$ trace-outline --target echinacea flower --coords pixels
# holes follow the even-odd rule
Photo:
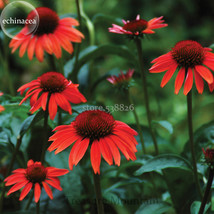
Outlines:
[[[176,70],[178,71],[177,76],[175,82],[175,94],[178,94],[184,81],[184,94],[187,95],[192,88],[193,84],[193,77],[194,75],[196,87],[198,91],[198,93],[203,94],[204,85],[203,78],[210,86],[210,90],[212,89],[213,75],[209,69],[214,70],[214,54],[209,51],[213,50],[209,48],[203,48],[198,42],[190,40],[185,40],[179,42],[173,47],[171,51],[153,60],[152,63],[156,63],[150,68],[150,73],[158,73],[163,72],[167,70],[163,78],[161,83],[161,87],[164,87],[174,74]]]
[[[57,105],[65,111],[69,112],[69,114],[72,114],[72,110],[71,106],[69,102],[76,104],[78,104],[82,102],[86,102],[85,97],[79,92],[78,88],[78,84],[74,84],[66,79],[61,73],[55,72],[47,72],[42,75],[36,79],[20,87],[17,91],[23,94],[26,89],[28,89],[23,100],[20,102],[20,106],[24,102],[30,97],[31,113],[33,113],[41,107],[45,112],[47,105],[48,101],[48,109],[51,121],[55,118],[57,111]]]
[[[67,174],[69,171],[65,169],[61,169],[53,167],[45,167],[40,163],[42,162],[34,162],[33,160],[29,160],[27,164],[27,168],[25,169],[22,168],[14,170],[12,175],[8,176],[4,181],[6,186],[14,185],[15,186],[11,187],[7,194],[8,195],[24,187],[21,192],[19,200],[23,200],[30,191],[32,188],[34,192],[34,198],[36,203],[39,201],[41,193],[41,188],[43,187],[46,192],[51,199],[53,199],[53,196],[52,191],[50,187],[51,186],[61,191],[62,189],[60,185],[60,181],[58,177]]]
[[[0,112],[4,111],[6,109],[4,107],[0,105]],[[4,93],[0,92],[0,96],[4,95],[2,94]]]
[[[214,149],[207,148],[205,152],[204,148],[202,148],[203,154],[204,152],[205,161],[209,164],[213,165],[214,163]]]
[[[130,69],[125,73],[122,72],[122,70],[118,76],[113,75],[107,78],[107,82],[108,81],[114,85],[125,83],[129,82],[130,78],[131,79],[134,72],[134,69]]]
[[[82,33],[76,29],[71,26],[77,26],[79,25],[78,21],[70,17],[59,19],[58,14],[49,8],[43,7],[39,7],[29,13],[27,20],[36,20],[38,15],[38,25],[32,33],[32,24],[26,24],[22,30],[11,40],[9,47],[12,48],[12,54],[20,47],[19,52],[19,56],[22,57],[27,50],[28,58],[32,60],[34,53],[39,61],[42,62],[44,57],[44,51],[51,55],[54,54],[58,58],[62,57],[62,52],[61,47],[71,54],[73,51],[73,47],[71,42],[75,42],[80,43],[84,37]]]
[[[159,28],[165,27],[169,25],[164,23],[163,24],[164,20],[162,20],[163,16],[156,18],[150,19],[152,20],[147,21],[143,19],[140,19],[140,15],[137,15],[136,19],[131,21],[127,20],[128,21],[122,20],[124,25],[125,26],[121,26],[114,24],[111,25],[114,27],[110,28],[109,27],[109,32],[120,34],[124,34],[129,35],[133,37],[143,36],[145,34],[152,34],[156,33],[152,30]]]
[[[114,120],[112,115],[103,111],[97,110],[93,110],[80,113],[73,122],[69,125],[62,125],[57,127],[52,131],[58,131],[48,139],[53,142],[47,150],[52,151],[56,149],[55,154],[59,153],[74,143],[69,156],[69,167],[72,171],[73,165],[77,165],[84,155],[88,147],[90,146],[90,155],[92,167],[95,174],[100,172],[101,154],[109,165],[113,165],[113,158],[116,165],[120,166],[120,161],[121,157],[118,148],[123,153],[127,160],[136,160],[135,152],[137,152],[136,146],[137,142],[134,137],[134,135],[137,135],[137,132],[124,123],[119,121]]]

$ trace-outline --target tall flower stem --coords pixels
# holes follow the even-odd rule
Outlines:
[[[149,104],[149,99],[147,87],[147,83],[146,74],[144,69],[143,60],[142,48],[141,44],[141,40],[138,38],[135,39],[135,40],[138,53],[139,62],[141,71],[141,77],[143,86],[144,96],[145,103],[147,115],[147,117],[149,128],[154,145],[155,149],[156,156],[159,153],[158,146],[155,134],[152,128],[152,121],[150,109]]]
[[[145,155],[146,153],[145,143],[144,141],[142,132],[141,127],[140,125],[138,116],[136,112],[135,108],[133,108],[133,112],[135,119],[139,135],[141,143],[142,143],[142,150]],[[134,104],[133,101],[133,100],[130,93],[130,89],[128,89],[128,100],[130,105]]]
[[[42,151],[41,158],[41,163],[43,164],[45,159],[45,155],[47,147],[48,140],[47,133],[48,129],[47,131],[48,123],[48,106],[49,100],[48,98],[47,105],[45,112],[44,118],[43,133],[43,140],[44,138]]]
[[[34,196],[33,192],[31,192],[31,194],[26,205],[24,209],[27,210],[28,210],[32,201]]]
[[[212,184],[214,175],[214,169],[210,167],[209,170],[209,175],[207,184],[206,188],[201,204],[199,211],[199,214],[203,214],[204,213],[204,209],[208,199]]]
[[[97,207],[98,214],[104,214],[104,208],[103,203],[101,189],[100,180],[100,176],[99,174],[95,174],[93,171],[93,173],[94,187],[96,195],[96,199]]]
[[[9,175],[12,170],[14,164],[16,159],[16,156],[18,152],[21,145],[22,140],[22,136],[18,136],[17,139],[16,146],[13,154],[12,157],[11,161],[6,174],[6,178]],[[2,213],[3,204],[4,196],[6,190],[6,186],[4,185],[2,189],[0,200],[0,213]]]
[[[193,131],[192,116],[192,91],[190,91],[187,95],[187,110],[188,124],[189,136],[190,146],[192,158],[193,165],[193,169],[196,185],[201,198],[202,198],[202,193],[201,188],[199,182],[197,170],[197,165],[195,152],[194,143]]]

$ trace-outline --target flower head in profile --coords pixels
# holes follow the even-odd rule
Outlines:
[[[133,69],[129,69],[126,73],[123,73],[122,70],[118,76],[113,75],[107,78],[107,82],[108,81],[114,85],[121,84],[125,82],[125,83],[129,82],[130,78],[131,79],[134,72],[134,70]]]
[[[92,167],[95,174],[100,172],[101,154],[109,165],[113,165],[113,158],[116,165],[120,166],[120,162],[121,158],[119,150],[123,153],[127,160],[136,160],[135,152],[137,152],[136,146],[137,142],[134,137],[137,133],[137,132],[124,123],[119,121],[114,120],[112,115],[103,111],[97,110],[90,111],[86,111],[79,114],[73,122],[69,125],[62,125],[55,128],[56,133],[49,138],[49,141],[54,141],[47,150],[52,151],[56,149],[55,154],[59,153],[68,147],[72,144],[74,144],[71,150],[69,157],[69,167],[72,171],[73,165],[77,165],[84,155],[90,145],[90,155]]]
[[[4,111],[6,109],[4,107],[0,105],[0,112]],[[4,95],[2,94],[4,93],[0,92],[0,96]]]
[[[202,94],[204,89],[204,83],[203,78],[209,85],[211,91],[212,89],[213,79],[213,75],[210,70],[214,70],[214,54],[209,51],[213,50],[209,48],[203,48],[198,42],[190,40],[185,40],[179,42],[173,47],[171,51],[153,60],[152,63],[156,63],[150,68],[150,73],[158,73],[166,71],[165,75],[164,75],[161,83],[161,87],[164,87],[174,74],[176,70],[178,71],[177,76],[175,82],[175,94],[178,94],[184,82],[184,94],[187,95],[192,88],[193,84],[193,78],[194,76],[196,86],[198,93]]]
[[[125,34],[130,36],[134,38],[137,37],[141,37],[145,34],[153,34],[155,33],[154,29],[160,28],[168,26],[168,24],[164,23],[163,16],[156,18],[154,18],[148,21],[145,20],[140,18],[140,15],[137,15],[136,19],[131,21],[127,20],[129,21],[122,20],[124,25],[122,26],[121,26],[114,24],[113,23],[111,28],[109,28],[109,32],[120,34]]]
[[[52,121],[55,117],[57,112],[57,105],[65,111],[69,112],[69,114],[72,114],[72,109],[70,103],[78,104],[82,102],[86,102],[85,97],[79,92],[78,88],[78,84],[74,84],[66,79],[61,73],[55,72],[47,72],[42,75],[35,80],[20,87],[17,91],[23,94],[26,89],[28,89],[23,100],[20,102],[20,106],[24,102],[30,97],[31,113],[35,113],[41,106],[44,111],[48,108],[50,118]],[[48,101],[48,106],[46,105]]]
[[[29,160],[27,164],[27,168],[25,169],[22,168],[14,170],[12,175],[8,176],[4,181],[6,182],[6,186],[14,185],[15,186],[11,187],[7,194],[8,195],[22,188],[23,188],[21,192],[19,200],[23,200],[30,191],[32,188],[34,192],[34,198],[36,203],[39,201],[41,193],[41,188],[43,187],[46,192],[51,199],[53,199],[53,196],[52,191],[50,187],[51,186],[61,191],[62,189],[60,185],[60,181],[58,177],[67,174],[69,171],[65,169],[61,169],[53,167],[45,167],[40,163],[42,162],[34,162],[33,160]]]
[[[206,163],[210,165],[214,165],[214,149],[207,148],[205,152],[204,148],[202,148],[202,152],[203,151]]]
[[[62,48],[71,54],[73,51],[73,46],[71,42],[75,42],[80,43],[84,37],[82,33],[76,29],[71,26],[77,26],[79,25],[78,21],[70,17],[61,19],[58,17],[57,13],[49,8],[43,7],[39,7],[29,13],[27,20],[37,20],[38,16],[38,25],[33,32],[32,27],[32,23],[31,25],[27,23],[24,27],[11,41],[9,47],[12,48],[12,54],[20,47],[19,52],[19,56],[22,57],[27,51],[28,58],[32,61],[34,54],[41,63],[44,57],[44,51],[51,55],[54,54],[58,58],[62,57],[62,52],[61,48]]]

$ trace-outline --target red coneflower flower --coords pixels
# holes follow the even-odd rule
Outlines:
[[[204,152],[205,159],[208,164],[214,164],[214,149],[207,148],[205,152],[204,148],[202,148],[203,154]]]
[[[4,107],[0,105],[0,112],[4,111],[6,109]],[[2,94],[4,93],[0,92],[0,96],[4,95]]]
[[[32,60],[34,53],[39,61],[42,62],[44,57],[44,50],[49,54],[55,54],[56,58],[60,58],[62,54],[61,51],[61,47],[71,54],[73,51],[73,47],[71,42],[81,42],[81,39],[84,38],[83,34],[71,26],[77,26],[79,25],[78,21],[72,18],[67,18],[59,19],[58,15],[54,11],[49,8],[44,7],[40,7],[30,12],[27,18],[29,20],[36,20],[37,16],[39,16],[39,21],[38,26],[31,34],[30,32],[32,29],[32,25],[26,24],[22,31],[18,35],[14,37],[10,43],[9,47],[13,48],[12,53],[16,51],[20,46],[19,55],[21,58],[27,50],[28,58]]]
[[[33,113],[41,107],[45,111],[47,106],[47,102],[49,98],[48,109],[51,121],[55,118],[57,111],[57,106],[61,107],[65,111],[69,112],[69,114],[72,114],[71,106],[69,102],[76,104],[78,104],[82,102],[86,102],[85,97],[79,92],[78,88],[78,84],[74,84],[66,79],[61,73],[55,72],[47,72],[36,79],[20,87],[17,91],[23,94],[26,89],[29,88],[25,95],[25,97],[20,103],[20,105],[30,97],[31,113]]]
[[[151,34],[156,33],[152,30],[155,29],[160,28],[168,26],[168,24],[163,24],[164,20],[162,20],[163,16],[156,18],[150,19],[152,20],[147,21],[143,19],[140,19],[140,15],[137,15],[136,19],[131,21],[127,20],[129,21],[122,20],[124,25],[122,27],[115,24],[112,24],[113,28],[109,28],[109,32],[120,34],[126,34],[132,36],[143,36],[143,34]]]
[[[61,169],[53,167],[45,167],[40,163],[42,162],[34,162],[33,160],[29,160],[27,164],[27,169],[22,169],[24,168],[17,169],[12,172],[13,174],[8,177],[4,180],[6,186],[15,185],[8,191],[7,195],[9,195],[14,192],[24,187],[22,190],[19,200],[23,200],[33,187],[34,193],[34,198],[36,203],[39,201],[41,192],[41,188],[43,187],[50,198],[53,199],[52,191],[49,185],[61,191],[62,189],[60,185],[60,181],[58,177],[67,174],[69,171],[65,169]]]
[[[97,110],[90,111],[86,111],[79,114],[73,122],[69,125],[62,125],[57,127],[52,131],[58,131],[48,139],[50,141],[54,141],[47,150],[52,151],[56,149],[55,154],[59,153],[75,142],[71,150],[69,157],[69,167],[72,171],[73,165],[77,165],[84,155],[89,145],[91,146],[90,155],[91,159],[91,163],[95,174],[100,172],[101,154],[109,165],[113,165],[113,158],[115,163],[119,167],[121,158],[118,149],[123,153],[127,160],[136,160],[135,152],[137,152],[136,148],[137,142],[134,137],[138,133],[132,129],[124,123],[119,121],[115,121],[112,115],[103,111]]]
[[[125,73],[122,72],[122,70],[118,76],[113,75],[107,78],[108,81],[114,85],[120,84],[125,82],[129,82],[130,78],[131,79],[134,72],[134,69],[130,69]]]
[[[209,84],[213,84],[213,76],[211,72],[208,68],[214,70],[214,54],[209,51],[213,50],[209,48],[203,48],[198,42],[189,40],[179,42],[173,47],[171,51],[153,60],[152,63],[156,63],[150,68],[150,73],[158,73],[163,72],[167,70],[163,78],[161,83],[161,87],[164,87],[171,78],[176,70],[177,68],[178,72],[175,82],[175,94],[178,94],[181,87],[185,78],[184,89],[184,93],[186,96],[192,88],[193,82],[193,75],[194,73],[196,87],[199,93],[201,94],[204,88],[204,84],[203,79]],[[212,85],[210,85],[211,90]]]

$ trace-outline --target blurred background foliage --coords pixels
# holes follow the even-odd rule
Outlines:
[[[127,95],[118,92],[110,83],[106,81],[106,77],[111,74],[118,74],[120,70],[127,71],[130,67],[135,69],[131,90],[136,110],[139,116],[149,155],[154,153],[151,137],[148,132],[146,115],[137,60],[137,54],[134,42],[125,36],[109,33],[108,29],[113,23],[122,25],[122,20],[134,20],[138,13],[144,20],[149,20],[155,17],[164,16],[164,20],[169,26],[161,29],[157,29],[155,34],[147,36],[142,41],[144,65],[147,72],[150,100],[150,105],[159,143],[161,153],[168,153],[181,154],[191,161],[188,147],[184,145],[188,142],[188,131],[186,123],[186,98],[182,93],[182,88],[178,96],[174,94],[174,78],[162,89],[160,84],[163,74],[151,74],[147,71],[151,66],[151,60],[169,51],[178,41],[189,39],[198,41],[205,47],[211,46],[214,42],[214,3],[209,0],[161,0],[113,0],[109,1],[103,0],[81,0],[86,17],[82,19],[82,31],[86,37],[81,44],[80,61],[78,79],[81,91],[86,97],[89,105],[101,106],[128,105]],[[169,194],[179,191],[172,188],[175,182],[185,182],[192,179],[191,174],[186,168],[176,172],[167,168],[162,173],[151,170],[133,179],[129,179],[139,167],[152,157],[143,156],[139,151],[138,160],[134,165],[122,164],[119,173],[117,168],[106,166],[103,170],[103,184],[106,188],[104,198],[108,201],[116,200],[115,205],[123,203],[126,207],[116,206],[112,207],[112,203],[106,203],[106,210],[110,209],[109,213],[133,213],[142,205],[137,214],[144,213],[158,213],[175,213],[169,204],[173,201],[179,201],[187,192],[180,192],[170,199]],[[213,125],[214,111],[213,93],[210,93],[206,84],[203,95],[199,95],[193,86],[193,125],[198,134],[196,138],[196,143],[201,143],[197,150],[198,159],[201,163],[201,147],[210,143],[214,143]],[[40,63],[35,59],[29,61],[27,57],[19,58],[18,52],[12,55],[8,53],[10,77],[15,89],[23,84],[36,78],[41,74],[50,70],[48,61]],[[1,98],[2,104],[10,108],[1,116],[2,124],[9,135],[16,134],[20,127],[21,122],[29,116],[27,106],[17,107],[10,104],[21,100],[20,96],[14,100],[6,95]],[[71,16],[77,18],[75,0],[27,0],[36,7],[45,6],[52,8],[61,16]],[[65,188],[75,192],[77,199],[81,194],[82,188],[87,188],[87,181],[81,177],[85,170],[90,173],[88,168],[84,170],[84,163],[80,169],[75,168],[75,172],[70,179],[81,180],[77,185],[80,189],[71,186],[67,181],[63,182]],[[80,201],[82,211],[75,207],[75,203],[66,199],[61,203],[68,204],[68,200],[74,213],[81,212],[93,212],[94,207],[90,207],[88,199],[94,192],[89,189],[82,197],[86,201]],[[75,56],[63,51],[63,58],[64,70],[67,77],[73,77]],[[117,111],[112,113],[115,118],[133,126],[135,122],[132,112]],[[8,85],[2,64],[0,67],[0,90],[9,95]],[[37,124],[31,134],[27,134],[23,150],[27,150],[30,157],[33,150],[27,146],[31,137],[35,142],[40,141],[33,136],[33,132],[37,133],[39,125]],[[54,160],[53,155],[48,158],[54,166],[67,168],[67,157],[62,157]],[[184,213],[193,201],[190,193],[194,192],[193,187],[189,185],[184,187],[189,190],[189,201],[182,201],[187,207],[180,213]],[[1,33],[1,51],[3,52],[3,40],[8,44],[10,40]],[[64,115],[66,125],[74,119],[75,114],[71,117]],[[140,199],[134,202],[118,201],[133,197]],[[163,184],[163,180],[165,175],[174,175]],[[11,149],[15,143],[15,138],[9,145]],[[200,171],[204,173],[204,166],[201,165]],[[165,125],[159,123],[158,121],[166,121]],[[191,213],[198,206],[196,202]],[[51,209],[46,207],[46,211],[51,213]],[[4,134],[2,141],[8,138]],[[157,207],[149,208],[153,203]],[[138,145],[138,149],[140,152],[142,146]],[[175,209],[182,205],[177,203]],[[50,127],[56,127],[53,122]],[[24,165],[20,159],[19,165]],[[126,185],[126,192],[124,189],[122,185]],[[165,200],[159,202],[159,197]],[[127,181],[123,184],[120,179]],[[203,124],[209,124],[205,126],[200,128]],[[88,25],[92,27],[88,31]],[[166,191],[167,185],[170,191]],[[70,193],[65,192],[66,197]],[[105,45],[103,49],[98,48]],[[186,175],[187,180],[183,179]],[[75,49],[78,46],[74,44]]]

